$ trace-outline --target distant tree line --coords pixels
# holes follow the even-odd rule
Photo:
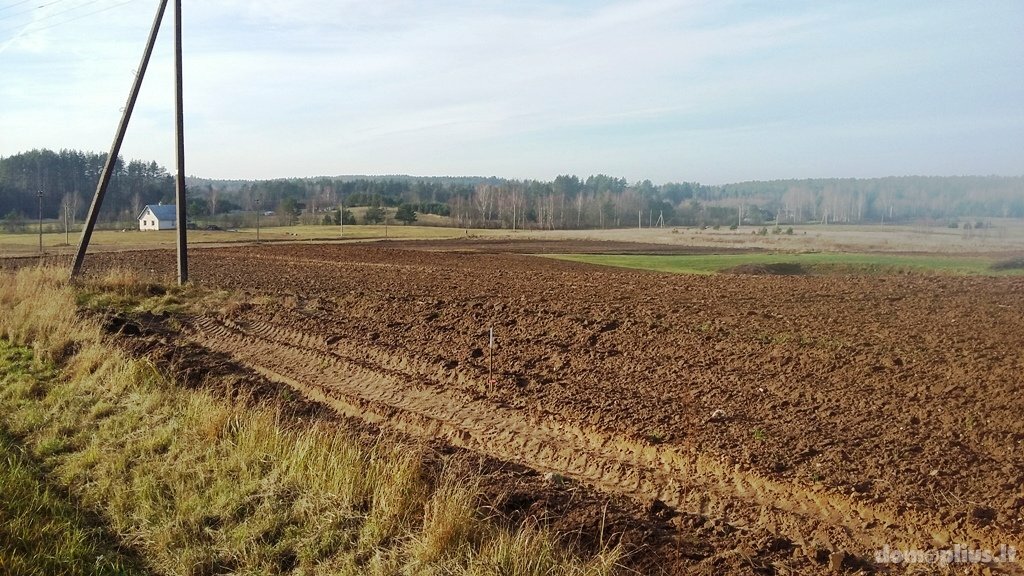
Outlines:
[[[38,193],[42,192],[42,209],[44,218],[64,218],[65,209],[72,222],[84,219],[108,155],[70,150],[53,151],[47,150],[35,150],[0,159],[0,217],[9,225],[25,219],[34,220],[38,214]],[[134,160],[127,162],[118,157],[100,218],[109,221],[135,218],[146,204],[174,201],[174,179],[157,163]]]
[[[188,179],[189,213],[193,218],[233,218],[234,225],[250,225],[249,218],[257,212],[273,212],[279,223],[355,223],[355,216],[347,209],[362,207],[365,221],[382,221],[392,212],[397,220],[409,223],[424,215],[446,216],[448,225],[518,229],[589,229],[622,227],[766,225],[770,224],[900,222],[928,220],[951,222],[959,219],[1024,218],[1024,177],[895,177],[872,179],[820,179],[749,182],[716,186],[685,182],[656,185],[648,180],[632,183],[623,178],[599,174],[584,178],[563,174],[550,181],[473,178],[386,176],[327,177],[254,181]],[[61,218],[66,205],[74,221],[84,218],[106,155],[68,150],[35,150],[0,159],[0,215],[8,224],[36,217],[37,190],[43,191],[43,218]],[[155,162],[125,161],[119,158],[101,216],[105,221],[132,221],[146,204],[174,202],[173,178]]]
[[[520,229],[585,229],[646,226],[713,226],[818,223],[892,223],[929,220],[938,222],[985,218],[1024,218],[1024,177],[896,177],[873,179],[830,179],[753,182],[715,186],[686,182],[655,185],[648,180],[630,184],[626,179],[599,174],[583,178],[573,175],[560,175],[550,182],[493,178],[417,178],[401,176],[380,177],[316,178],[242,182],[203,181],[196,187],[228,196],[245,209],[251,209],[257,197],[263,206],[277,207],[284,200],[295,201],[303,211],[314,212],[341,207],[393,208],[408,205],[419,214],[446,216],[457,226]]]

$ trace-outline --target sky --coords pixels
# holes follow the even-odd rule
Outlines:
[[[788,178],[1024,174],[1024,3],[1020,0],[943,1],[565,0],[501,2],[494,0],[184,0],[186,173],[200,177],[250,179],[356,174],[468,175],[549,180],[560,174],[606,174],[636,181],[720,183]],[[0,157],[36,148],[108,151],[159,2],[155,0],[0,0]],[[122,151],[124,157],[174,165],[172,9],[170,5]]]

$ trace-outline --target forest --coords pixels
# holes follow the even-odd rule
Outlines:
[[[714,226],[822,223],[949,223],[998,218],[1024,218],[1024,177],[984,176],[934,177],[915,176],[866,179],[814,179],[747,182],[722,185],[706,185],[695,182],[674,182],[657,185],[648,180],[630,183],[623,178],[601,174],[588,176],[560,175],[552,181],[522,180],[486,177],[340,176],[249,181],[188,178],[189,214],[198,221],[220,222],[236,226],[247,225],[254,212],[277,215],[279,223],[336,223],[339,207],[396,208],[440,216],[434,223],[464,227],[523,229],[587,229],[644,226]],[[41,205],[43,219],[69,218],[73,224],[84,219],[107,155],[70,150],[34,150],[0,159],[0,215],[5,230],[13,231],[36,219]],[[146,204],[174,203],[174,178],[157,162],[118,159],[100,218],[109,226],[124,226],[132,223]],[[373,209],[374,218],[388,212]]]

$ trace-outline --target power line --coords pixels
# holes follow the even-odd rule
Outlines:
[[[64,1],[65,0],[51,0],[50,2],[36,6],[27,10],[24,10],[0,16],[0,20],[4,20],[9,19],[26,14],[28,14]]]
[[[22,0],[14,3],[6,6],[0,7],[0,12],[1,12],[28,2],[33,0]]]
[[[36,19],[35,23],[43,21],[49,20],[58,16],[81,9],[101,1],[102,0],[89,0],[82,4],[78,5],[67,9],[49,14]]]
[[[26,28],[32,28],[20,36],[25,37],[30,36],[39,32],[70,23],[129,4],[137,0],[124,0],[126,1],[86,13],[42,27],[32,27],[34,23],[27,26]],[[91,0],[85,4],[64,11],[58,14],[62,14],[84,7],[89,4],[95,3],[100,0]],[[10,28],[0,32],[8,32],[19,28]],[[56,14],[49,17],[58,15]]]
[[[34,19],[30,25],[34,25],[40,22],[48,20],[53,18],[85,7],[98,2],[102,0],[87,0],[84,4],[80,4],[64,10],[44,15]]]

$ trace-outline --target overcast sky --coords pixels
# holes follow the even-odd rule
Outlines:
[[[905,175],[1024,174],[1024,1],[816,1],[646,0],[628,1],[184,0],[187,173],[203,177],[254,178],[354,174],[471,175],[550,179],[561,173],[605,173],[630,180],[728,182],[755,179]],[[0,0],[0,156],[35,148],[107,151],[158,4],[157,0]],[[172,15],[170,7],[122,155],[173,166]]]

